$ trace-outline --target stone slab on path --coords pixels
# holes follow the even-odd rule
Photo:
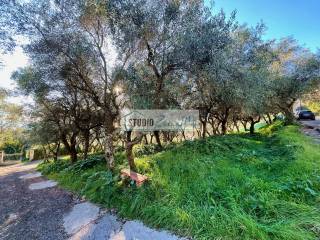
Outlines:
[[[22,179],[30,179],[40,177],[43,175],[39,172],[35,172],[37,173],[30,173],[23,175],[18,178]]]
[[[69,235],[73,235],[68,240],[150,240],[185,240],[185,238],[180,238],[166,231],[161,231],[152,229],[146,226],[142,222],[136,221],[128,221],[123,223],[114,215],[107,213],[99,217],[99,208],[93,204],[85,202],[74,206],[73,210],[64,218],[64,223],[65,230]]]
[[[69,234],[74,234],[80,230],[80,229],[89,224],[98,218],[100,209],[95,205],[88,202],[83,202],[85,203],[81,203],[74,206],[71,212],[64,216],[64,219],[63,219],[65,231]]]
[[[48,181],[44,181],[36,183],[30,184],[29,187],[30,190],[37,190],[49,188],[53,187],[57,185],[57,182],[50,180],[46,180]]]
[[[155,230],[145,226],[142,222],[136,221],[127,221],[122,227],[121,231],[115,234],[110,237],[110,240],[146,240],[150,239],[155,240],[187,240],[184,238],[180,238],[169,233],[169,232],[165,231],[161,231]]]
[[[136,221],[125,221],[89,202],[81,202],[80,198],[60,188],[56,187],[57,183],[40,177],[35,168],[38,163],[24,163],[13,166],[3,167],[0,168],[0,186],[7,186],[0,189],[0,240],[7,240],[35,239],[44,240],[64,240],[69,238],[73,240],[136,240],[183,240],[178,237],[168,232],[146,227],[143,223]],[[27,181],[23,181],[20,179],[31,179]]]
[[[116,216],[109,214],[107,214],[101,218],[95,223],[91,223],[83,228],[70,238],[70,240],[103,240],[110,239],[110,236],[115,234],[121,230],[122,224],[121,222],[117,220]]]

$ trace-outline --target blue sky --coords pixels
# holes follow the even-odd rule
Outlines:
[[[228,15],[235,9],[237,9],[237,19],[239,23],[248,23],[248,25],[255,25],[262,20],[268,27],[265,37],[267,39],[272,39],[274,38],[279,39],[283,37],[292,36],[301,44],[315,52],[320,48],[320,0],[215,0],[215,6],[214,11],[219,11],[222,7]]]

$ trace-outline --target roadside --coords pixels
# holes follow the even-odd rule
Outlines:
[[[137,160],[142,171],[153,175],[153,180],[144,191],[133,191],[127,190],[115,192],[112,206],[121,206],[127,217],[143,219],[154,225],[181,232],[186,228],[191,230],[185,235],[203,239],[224,238],[229,237],[235,240],[241,233],[241,238],[255,239],[268,238],[269,233],[261,230],[261,219],[266,219],[264,225],[273,231],[274,238],[281,239],[300,239],[315,239],[316,233],[314,229],[319,221],[319,212],[315,211],[319,189],[317,184],[318,178],[313,175],[319,165],[320,154],[316,145],[309,143],[296,126],[272,125],[261,130],[261,135],[250,136],[246,135],[231,135],[211,138],[206,142],[195,141],[157,156],[152,167],[150,163],[154,156],[146,157]],[[39,161],[0,168],[0,240],[23,239],[52,239],[131,240],[135,239],[144,240],[178,240],[179,238],[167,232],[150,229],[139,222],[120,219],[112,212],[90,203],[56,186],[56,182],[44,178],[35,169]],[[103,201],[109,196],[96,187],[105,183],[108,179],[96,173],[105,172],[104,165],[99,166],[99,161],[92,167],[75,168],[79,165],[68,166],[63,161],[47,164],[45,168],[54,170],[55,181],[68,180],[68,184],[76,184],[78,192],[87,186],[85,193],[99,193]],[[256,198],[270,196],[268,208],[264,208],[264,212],[252,207],[252,195],[257,193],[255,189],[259,189],[259,194]],[[234,211],[230,213],[230,207],[220,206],[217,213],[217,204],[211,200],[213,195],[219,203],[232,202]],[[259,211],[260,219],[253,220],[251,211]],[[274,179],[279,187],[276,195],[269,195],[274,189]],[[89,176],[96,176],[95,183],[88,186]],[[296,186],[307,184],[308,188],[297,191]],[[207,196],[206,190],[215,190],[215,194]],[[294,155],[295,147],[292,142],[301,147]],[[248,182],[255,192],[248,191]],[[309,227],[301,226],[301,222],[307,222]],[[302,175],[307,176],[307,181],[298,177]],[[278,212],[273,212],[278,206],[282,206]],[[261,183],[269,188],[260,189]],[[305,129],[314,129],[306,124]],[[193,169],[198,169],[196,178]],[[171,184],[167,184],[166,179],[170,179]],[[254,231],[246,231],[250,226]],[[247,214],[237,215],[240,211]],[[236,199],[245,199],[237,203]],[[203,201],[207,204],[203,208]],[[238,168],[231,167],[237,164]],[[250,219],[249,223],[243,220]],[[283,169],[282,173],[277,169]],[[256,181],[258,175],[260,181]],[[271,220],[275,223],[270,225]],[[283,178],[278,176],[288,176]]]
[[[317,117],[316,120],[312,121],[300,121],[300,122],[303,126],[302,131],[307,135],[313,138],[314,138],[315,142],[316,142],[320,144],[320,117]]]
[[[119,219],[111,213],[95,205],[80,199],[71,193],[57,187],[55,182],[44,178],[35,169],[39,162],[34,162],[30,163],[22,163],[15,165],[0,168],[0,239],[3,240],[25,240],[36,239],[51,240],[67,239],[82,240],[86,239],[97,240],[106,240],[104,239],[117,240],[149,239],[158,240],[178,240],[179,238],[167,232],[154,230],[144,226],[141,222],[135,221],[126,221]]]
[[[317,206],[320,189],[318,182],[320,165],[320,154],[318,145],[311,143],[298,125],[284,126],[281,120],[260,129],[255,135],[245,134],[229,134],[225,136],[214,136],[204,140],[187,141],[159,153],[148,153],[136,158],[137,171],[151,178],[142,188],[136,188],[135,184],[120,178],[121,169],[127,166],[127,160],[122,151],[116,154],[117,167],[112,174],[106,170],[104,155],[92,155],[87,159],[71,165],[69,159],[41,165],[40,171],[51,179],[59,182],[63,187],[102,205],[116,210],[123,217],[142,220],[153,226],[163,228],[179,234],[197,239],[313,239],[319,235],[314,230],[320,222],[320,216]],[[138,239],[156,239],[151,237]]]
[[[21,163],[21,161],[19,160],[15,161],[11,160],[10,161],[0,162],[0,167],[14,165]]]

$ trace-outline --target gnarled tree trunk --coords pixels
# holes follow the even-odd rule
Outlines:
[[[61,137],[61,139],[68,152],[70,156],[71,162],[74,163],[77,161],[77,154],[76,143],[76,139],[77,133],[73,133],[70,139],[70,144],[68,141],[67,136],[66,134],[62,134]]]
[[[134,140],[131,140],[132,131],[128,131],[126,134],[126,154],[129,166],[131,171],[136,171],[136,166],[134,160],[133,149],[134,145],[135,145],[142,141],[143,135],[141,135],[137,136]]]
[[[221,122],[221,129],[222,135],[225,135],[227,132],[227,126],[229,115],[230,110],[231,108],[229,107],[227,108],[226,108],[223,116]]]
[[[292,104],[288,104],[286,107],[286,108],[283,109],[283,112],[285,116],[285,124],[289,125],[295,122],[295,117],[292,109],[293,103]]]
[[[113,133],[108,129],[105,129],[105,141],[104,148],[105,158],[107,163],[107,167],[109,170],[113,170],[115,166],[114,155],[113,137]]]
[[[90,145],[90,131],[89,129],[85,129],[87,130],[83,131],[84,145],[83,155],[84,159],[87,159]]]
[[[160,132],[158,131],[154,131],[154,135],[159,149],[160,150],[164,149],[163,148],[161,142],[160,136]]]
[[[255,124],[260,122],[260,118],[261,120],[260,115],[257,120],[253,120],[255,119],[252,117],[249,118],[250,122],[250,134],[254,134],[255,130]]]

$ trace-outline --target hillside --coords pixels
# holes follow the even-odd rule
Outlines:
[[[106,171],[102,157],[97,155],[71,166],[67,161],[61,160],[56,163],[44,164],[40,166],[40,170],[51,178],[58,180],[61,185],[107,207],[115,208],[119,215],[129,218],[140,219],[149,225],[170,230],[184,236],[189,236],[200,239],[314,239],[320,236],[319,196],[320,192],[320,157],[319,146],[300,133],[299,126],[289,126],[283,127],[280,122],[273,125],[262,128],[258,134],[252,136],[245,134],[218,136],[192,142],[185,142],[172,147],[164,152],[142,156],[136,160],[139,171],[149,176],[151,181],[139,189],[132,183],[120,180],[119,176]],[[117,172],[126,165],[122,153],[117,154],[118,167]]]

